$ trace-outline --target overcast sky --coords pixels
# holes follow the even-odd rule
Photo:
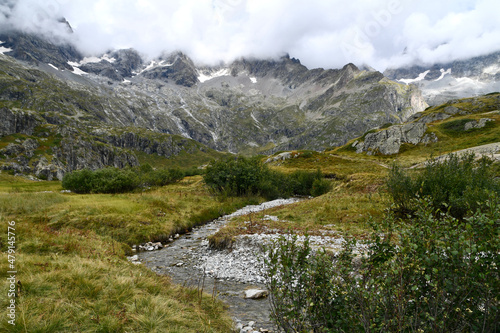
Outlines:
[[[277,57],[287,53],[309,67],[338,68],[350,62],[360,65],[367,64],[379,70],[411,63],[427,63],[442,62],[485,54],[500,50],[500,0],[281,0],[18,0],[0,0],[0,20],[24,29],[59,35],[61,27],[54,23],[55,17],[64,17],[71,23],[79,47],[88,54],[103,52],[111,48],[134,48],[152,58],[165,51],[181,50],[200,63],[213,64],[220,61],[230,61],[238,57]]]

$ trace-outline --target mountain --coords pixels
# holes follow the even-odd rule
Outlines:
[[[424,97],[430,105],[438,105],[446,102],[451,99],[470,97],[500,91],[500,51],[487,55],[446,63],[439,63],[426,66],[422,65],[418,65],[404,68],[388,69],[384,71],[384,75],[393,80],[406,84],[413,84],[418,86],[422,91]]]
[[[3,150],[9,145],[21,146],[29,139],[36,141],[25,145],[36,149],[11,148],[0,153],[9,157],[4,167],[26,172],[30,170],[39,173],[40,156],[45,157],[42,166],[50,169],[49,178],[60,178],[63,173],[89,165],[94,168],[110,165],[137,165],[136,152],[161,155],[168,157],[188,151],[208,152],[223,151],[251,154],[292,149],[306,149],[321,150],[342,144],[372,128],[388,123],[400,123],[428,106],[416,87],[390,81],[380,72],[359,69],[351,63],[340,69],[308,69],[296,59],[285,56],[279,59],[241,59],[217,66],[201,66],[181,52],[166,54],[159,58],[147,60],[133,49],[112,51],[99,57],[85,57],[69,43],[54,42],[40,36],[13,31],[0,33],[0,104],[3,114],[10,122],[2,132]],[[42,150],[43,140],[48,138],[54,148]],[[81,152],[69,152],[71,146],[80,148]],[[168,140],[168,147],[157,148]],[[78,163],[77,155],[84,156]],[[11,137],[20,134],[24,137]]]

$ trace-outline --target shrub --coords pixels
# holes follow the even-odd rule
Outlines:
[[[311,192],[311,196],[315,197],[328,193],[332,188],[332,186],[330,182],[325,179],[321,178],[317,179],[315,179],[312,185]]]
[[[424,171],[413,177],[406,171],[395,165],[391,170],[387,182],[388,191],[398,208],[407,211],[415,210],[411,199],[419,197],[429,197],[434,208],[450,212],[453,217],[463,218],[468,210],[473,212],[480,208],[488,197],[490,192],[500,194],[500,183],[493,175],[492,161],[484,157],[475,162],[475,154],[466,154],[461,156],[450,154],[443,162],[436,159],[429,161]]]
[[[65,174],[62,181],[62,187],[65,189],[70,190],[76,193],[90,193],[92,190],[92,182],[93,172],[88,169],[82,169],[84,170],[75,171]]]
[[[317,172],[313,172],[303,171],[299,170],[294,172],[288,176],[288,180],[292,191],[295,195],[300,195],[304,196],[307,195],[311,195],[311,191],[313,187],[313,183],[318,179],[322,179],[322,175],[320,170],[317,170]]]
[[[264,165],[258,160],[256,158],[250,159],[242,157],[238,157],[211,162],[207,168],[204,177],[205,182],[214,192],[226,193],[230,195],[237,196],[257,194],[259,192],[257,186],[264,178]]]
[[[176,182],[184,178],[184,174],[181,170],[177,169],[160,169],[158,170],[152,170],[146,173],[141,175],[142,182],[143,186],[163,186],[171,184]]]
[[[297,244],[296,239],[283,237],[270,248],[266,264],[268,268],[267,284],[271,294],[272,318],[286,332],[497,332],[500,328],[500,255],[500,201],[497,196],[491,196],[482,208],[463,220],[459,220],[446,213],[437,213],[430,200],[420,199],[413,204],[417,207],[415,217],[410,221],[397,220],[390,214],[382,224],[373,224],[373,233],[365,245],[367,249],[362,256],[355,254],[353,241],[345,242],[341,252],[330,257],[325,251],[314,252],[307,241],[302,245]]]
[[[91,192],[96,193],[121,193],[131,191],[139,186],[139,179],[135,173],[130,170],[123,170],[115,168],[106,168],[104,169],[100,169],[93,172],[91,185],[92,187]]]
[[[328,181],[323,179],[322,173],[319,170],[315,172],[297,171],[288,175],[271,170],[257,158],[236,157],[223,160],[215,161],[211,162],[205,171],[204,180],[208,187],[218,194],[233,196],[256,195],[260,195],[268,199],[275,199],[279,197],[288,197],[292,195],[312,195],[313,189],[316,183],[316,188],[315,193],[322,194],[329,190]]]
[[[165,169],[153,170],[150,165],[145,165],[133,170],[129,169],[107,168],[93,171],[86,169],[65,174],[62,183],[62,187],[77,193],[122,193],[132,191],[141,186],[162,186],[174,183],[184,178],[184,173],[178,169]]]

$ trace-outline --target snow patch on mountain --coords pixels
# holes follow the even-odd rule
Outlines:
[[[499,64],[495,64],[490,66],[489,66],[483,69],[483,73],[487,74],[494,75],[500,72],[500,66]]]
[[[80,75],[80,76],[85,75],[89,74],[78,67],[81,66],[80,63],[74,62],[69,61],[68,64],[73,67],[73,74]]]
[[[200,70],[198,70],[198,80],[202,83],[215,78],[225,76],[229,76],[230,74],[230,69],[226,68],[225,69],[221,69],[217,71],[213,72],[209,72]]]
[[[446,74],[450,74],[451,76],[451,68],[450,68],[445,71],[444,69],[440,69],[441,75],[438,79],[437,79],[433,81],[439,81],[443,79]]]
[[[56,70],[59,70],[57,67],[52,64],[49,63],[48,66],[49,66]]]
[[[0,54],[3,54],[7,52],[11,52],[12,50],[11,48],[7,48],[2,46],[0,46]],[[6,42],[0,41],[0,45],[4,44]]]
[[[107,62],[113,63],[117,60],[114,58],[109,57],[109,55],[105,54],[101,57],[85,57],[79,64],[79,66],[90,63],[98,63],[104,60],[105,61],[109,61]]]
[[[254,83],[257,83],[257,79],[254,77],[250,77],[250,81],[251,79],[252,83],[256,84]]]
[[[403,79],[397,80],[400,82],[402,82],[408,85],[408,84],[424,80],[426,76],[430,71],[431,70],[427,70],[426,72],[420,73],[418,77],[414,79]]]
[[[80,76],[85,75],[89,74],[88,73],[84,71],[77,67],[73,67],[73,74],[80,75]]]
[[[148,71],[157,67],[168,67],[174,65],[171,63],[169,63],[164,60],[158,61],[152,60],[141,72],[137,73],[133,72],[136,74],[140,74],[144,72]]]

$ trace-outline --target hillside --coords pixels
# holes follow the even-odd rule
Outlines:
[[[274,60],[244,59],[214,67],[198,65],[182,53],[167,54],[158,59],[146,60],[134,50],[120,50],[111,52],[100,57],[85,57],[69,44],[57,44],[33,35],[12,31],[0,34],[3,53],[0,57],[0,104],[17,124],[4,132],[1,136],[18,134],[38,137],[42,130],[40,126],[70,127],[65,136],[73,131],[74,140],[86,141],[89,146],[80,155],[92,154],[86,151],[96,151],[93,138],[105,145],[112,157],[99,157],[94,167],[106,165],[134,165],[134,157],[122,149],[145,151],[147,144],[124,143],[112,138],[130,130],[136,135],[145,131],[168,135],[177,143],[161,149],[168,152],[159,155],[169,157],[172,153],[215,150],[251,154],[290,149],[307,149],[320,150],[343,143],[373,127],[389,122],[398,123],[427,107],[417,88],[390,81],[379,72],[362,70],[351,64],[339,69],[308,69],[297,60],[287,56]],[[57,163],[67,164],[68,157],[59,154],[52,170],[69,170],[83,166],[72,163],[65,168]],[[10,165],[18,171],[33,167],[34,161],[20,161],[20,167]]]
[[[206,290],[215,294],[210,296],[200,292],[200,283],[224,272],[233,272],[244,263],[246,272],[256,270],[255,253],[261,246],[260,241],[291,232],[298,235],[309,234],[319,246],[325,246],[331,251],[337,251],[343,240],[352,237],[359,241],[370,238],[370,227],[384,222],[386,209],[393,203],[386,189],[389,164],[396,160],[407,167],[435,155],[497,140],[499,93],[478,98],[458,100],[422,112],[404,126],[426,119],[427,133],[435,133],[438,142],[413,144],[405,143],[397,154],[383,155],[378,151],[356,153],[352,144],[384,130],[373,131],[341,147],[321,152],[303,150],[280,153],[263,159],[272,170],[285,173],[321,170],[326,180],[332,187],[329,192],[317,197],[233,218],[206,242],[190,238],[192,228],[245,205],[258,203],[262,198],[215,196],[204,184],[200,176],[189,177],[177,184],[125,194],[87,194],[61,193],[61,182],[33,181],[0,173],[0,194],[4,197],[0,209],[2,223],[16,221],[18,273],[17,278],[22,285],[18,314],[27,318],[17,326],[19,331],[38,329],[54,332],[75,331],[90,332],[101,330],[146,332],[168,330],[174,332],[229,332],[233,324],[219,298],[223,298],[224,278]],[[196,259],[217,257],[219,261],[207,273],[194,266],[190,277],[193,288],[176,286],[169,279],[157,274],[187,266],[188,258],[171,257],[175,266],[166,266],[153,259],[165,252],[156,251],[137,253],[151,256],[151,260],[129,262],[125,256],[136,254],[137,245],[147,242],[159,243],[175,252],[175,234],[187,233],[186,239],[206,248],[201,257],[195,251]],[[247,302],[257,302],[257,308],[264,311],[267,301],[245,300],[236,295],[248,313]],[[125,140],[120,145],[137,138],[130,134],[117,134]],[[35,140],[35,136],[25,139],[23,134],[9,137],[13,140]],[[1,249],[7,249],[7,237],[5,233],[0,240]],[[214,251],[208,248],[209,241],[215,248],[233,247],[229,250]],[[484,127],[465,130],[465,124],[479,126],[484,123]],[[238,285],[238,295],[251,285]],[[256,325],[265,326],[267,321],[259,318]],[[141,133],[153,140],[155,133]],[[497,178],[500,173],[498,162],[495,167]],[[6,261],[2,270],[7,271]]]

